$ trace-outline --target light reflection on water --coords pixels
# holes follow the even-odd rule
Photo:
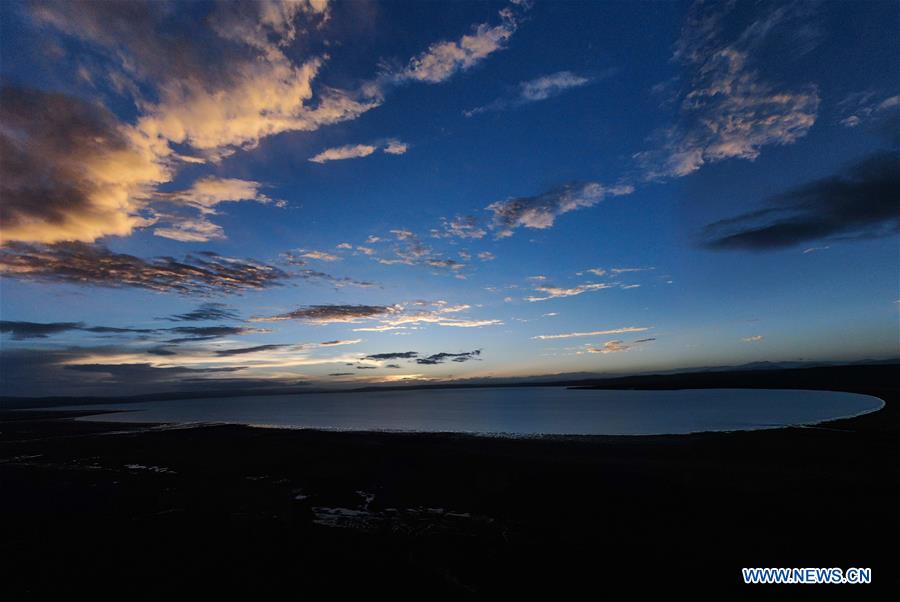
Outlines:
[[[883,402],[874,397],[852,393],[794,390],[709,389],[705,390],[653,391],[572,390],[556,387],[531,387],[335,393],[200,399],[80,406],[76,409],[114,409],[127,411],[87,419],[120,422],[156,422],[179,423],[214,422],[279,427],[367,431],[376,430],[489,433],[519,435],[558,434],[597,435],[681,434],[690,432],[744,430],[814,424],[831,419],[856,415],[881,409]]]

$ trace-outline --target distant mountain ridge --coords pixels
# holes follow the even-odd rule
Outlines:
[[[85,405],[100,402],[131,403],[151,401],[205,399],[219,397],[236,397],[384,391],[546,386],[617,389],[643,388],[650,389],[706,388],[820,388],[824,389],[849,386],[845,381],[849,378],[858,389],[859,379],[873,378],[872,386],[897,388],[900,371],[900,358],[879,360],[866,360],[854,362],[755,362],[738,366],[726,366],[622,375],[601,375],[594,373],[568,373],[516,378],[478,379],[438,382],[415,382],[403,385],[375,385],[345,389],[329,389],[304,386],[226,389],[215,389],[204,391],[177,391],[117,397],[88,396],[14,397],[8,396],[0,397],[1,409],[22,409],[61,406]]]

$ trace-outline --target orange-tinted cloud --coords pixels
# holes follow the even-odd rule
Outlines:
[[[120,124],[113,115],[101,107],[64,95],[7,86],[0,90],[0,140],[0,195],[4,199],[0,209],[0,242],[19,241],[50,243],[61,241],[93,241],[102,236],[130,234],[134,228],[149,223],[140,213],[154,186],[169,179],[170,173],[165,164],[136,145],[128,128]]]

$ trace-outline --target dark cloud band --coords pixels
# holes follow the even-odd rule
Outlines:
[[[852,166],[843,174],[814,181],[769,199],[765,208],[710,224],[704,229],[702,245],[711,249],[771,250],[827,238],[876,238],[900,232],[900,152],[884,152],[874,154]]]
[[[424,365],[432,365],[444,363],[445,361],[462,362],[478,359],[481,353],[481,349],[468,352],[456,353],[451,353],[443,352],[425,357],[416,359],[416,363]]]
[[[190,295],[204,295],[234,293],[280,285],[290,276],[276,267],[252,260],[225,257],[209,252],[189,255],[180,260],[170,257],[146,259],[111,251],[103,246],[80,243],[61,243],[50,245],[33,245],[21,243],[12,243],[0,249],[0,271],[4,276],[27,280],[120,288],[131,287]]]
[[[240,320],[239,315],[225,305],[220,303],[204,303],[196,309],[186,313],[174,315],[164,319],[172,321],[207,321],[230,320]]]
[[[290,312],[273,316],[255,318],[256,321],[303,320],[321,323],[331,323],[352,322],[357,320],[378,317],[392,312],[395,308],[388,306],[358,305],[313,305],[299,308]]]
[[[417,357],[419,353],[412,351],[405,352],[382,353],[365,356],[364,359],[381,360],[406,359],[411,359]]]

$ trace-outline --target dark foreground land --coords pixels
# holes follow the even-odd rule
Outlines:
[[[356,600],[667,599],[678,594],[724,600],[748,596],[897,600],[900,572],[896,561],[900,475],[900,401],[895,366],[829,368],[817,374],[766,376],[767,387],[787,387],[815,378],[817,387],[874,394],[888,402],[882,411],[813,428],[658,437],[592,437],[557,439],[498,439],[456,435],[336,433],[221,426],[178,428],[72,421],[72,411],[0,411],[0,597],[5,600],[224,600]],[[872,567],[873,585],[744,586],[740,567],[796,567]],[[702,377],[676,386],[728,386],[702,382]]]

